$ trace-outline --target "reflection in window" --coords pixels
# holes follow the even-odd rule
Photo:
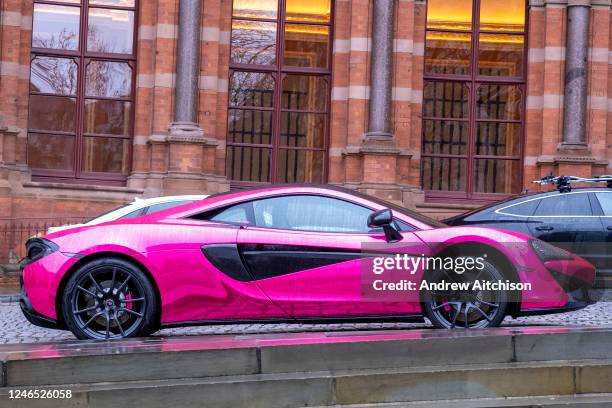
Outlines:
[[[232,27],[228,121],[227,176],[236,182],[323,182],[325,178],[330,81],[331,0],[288,0],[281,2],[274,0],[234,0]],[[284,11],[277,8],[279,4],[285,6]]]
[[[277,14],[278,0],[233,0],[233,17],[257,19],[277,19]]]
[[[263,73],[238,71],[232,73],[230,77],[230,91],[229,102],[231,106],[236,107],[248,106],[253,107],[266,107],[270,108],[273,106],[274,90],[274,80],[271,74]]]
[[[71,170],[73,167],[74,136],[55,135],[45,134],[29,133],[27,145],[28,162],[31,167],[35,169],[58,170]]]
[[[525,24],[526,7],[525,0],[509,0],[505,2],[494,0],[428,0],[425,55],[425,80],[423,96],[422,157],[421,163],[423,188],[429,190],[428,195],[437,190],[457,192],[457,197],[471,199],[475,193],[516,193],[520,191],[521,145],[524,116],[521,108],[524,103],[525,76],[523,69],[525,54]]]
[[[133,47],[134,27],[134,11],[94,8],[90,8],[88,19],[87,46],[88,51],[107,54],[111,53],[124,54],[132,54]]]
[[[76,95],[77,83],[77,65],[72,58],[62,58],[38,56],[33,59],[31,63],[30,86],[30,91],[49,94],[68,95]]]
[[[276,23],[236,20],[232,25],[231,52],[231,62],[237,64],[262,65],[269,65],[275,63],[276,53]]]
[[[330,23],[331,5],[328,0],[286,0],[286,20],[289,21],[312,22],[321,23]]]
[[[126,173],[129,165],[128,155],[129,151],[129,140],[121,138],[85,137],[83,145],[83,158],[82,170],[85,172],[110,173]]]
[[[94,180],[117,183],[124,182],[129,170],[129,160],[133,121],[133,100],[132,90],[134,73],[132,68],[136,63],[134,56],[134,40],[135,0],[62,0],[52,1],[34,0],[34,7],[29,98],[27,158],[35,179],[51,177],[63,179]],[[87,21],[87,26],[81,26],[81,20]]]
[[[129,97],[131,93],[132,79],[132,74],[131,69],[128,63],[118,62],[92,61],[87,65],[86,76],[86,96],[107,97],[111,97],[120,98]]]
[[[426,39],[427,45],[425,53],[425,71],[429,74],[443,74],[466,75],[470,73],[471,39],[471,35],[463,33],[455,33],[428,31],[426,35]]]
[[[85,101],[84,126],[84,133],[93,134],[108,134],[128,136],[131,132],[131,102],[107,100],[93,100],[89,99]]]
[[[303,196],[294,196],[278,197],[254,201],[253,206],[255,218],[255,222],[258,227],[304,231],[347,233],[369,233],[367,222],[369,215],[373,212],[369,209],[349,202],[327,197],[301,195]]]
[[[79,42],[80,13],[81,9],[78,7],[43,4],[35,4],[33,14],[32,43],[32,47],[39,48],[65,50],[77,50]]]

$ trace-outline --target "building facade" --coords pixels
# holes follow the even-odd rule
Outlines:
[[[2,0],[0,35],[0,224],[1,253],[14,255],[16,223],[51,224],[94,215],[139,196],[218,192],[257,184],[304,182],[338,184],[363,191],[440,218],[532,188],[531,181],[551,173],[585,175],[612,174],[612,41],[610,0],[102,0]]]

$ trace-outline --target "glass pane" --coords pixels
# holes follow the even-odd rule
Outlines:
[[[328,64],[329,36],[330,27],[326,26],[295,24],[286,24],[285,29],[285,36],[284,65],[293,66],[327,68]]]
[[[524,31],[526,8],[525,0],[505,0],[502,2],[498,0],[481,0],[480,17],[480,30],[508,31]]]
[[[131,103],[129,102],[106,100],[85,100],[84,125],[84,132],[92,134],[108,134],[129,136],[131,133]]]
[[[74,136],[37,134],[31,132],[28,136],[27,147],[28,163],[32,168],[60,170],[73,170],[74,148]]]
[[[520,160],[475,159],[474,164],[474,191],[485,193],[518,193],[521,191],[520,170]]]
[[[350,233],[366,233],[370,231],[367,221],[372,211],[364,207],[344,201],[326,197],[293,195],[289,196],[258,200],[253,202],[255,222],[258,227],[321,232]]]
[[[247,106],[258,107],[273,107],[274,91],[274,80],[271,74],[248,72],[235,72],[231,74],[230,83],[230,88],[229,105],[235,107]]]
[[[89,15],[87,41],[87,50],[92,52],[107,53],[132,54],[134,38],[133,39],[134,27],[134,11],[118,10],[95,8],[89,8]]]
[[[507,85],[501,85],[493,84],[491,85],[481,85],[478,90],[477,95],[477,112],[478,118],[485,119],[520,120],[521,106],[521,92],[519,86]]]
[[[467,175],[466,166],[466,160],[457,158],[422,157],[422,171],[423,189],[428,190],[457,191],[465,191]]]
[[[479,69],[478,71],[480,75],[517,77],[522,76],[522,71],[524,48],[524,37],[520,35],[494,34],[480,34],[479,41]]]
[[[289,75],[283,80],[282,103],[282,109],[290,109],[314,111],[325,112],[326,110],[328,97],[327,82],[324,78],[315,76],[297,75]]]
[[[468,88],[464,83],[454,82],[430,82],[425,84],[423,95],[424,110],[422,114],[426,117],[453,118],[467,118],[469,115],[469,110],[468,99],[469,95]]]
[[[228,116],[228,142],[258,144],[271,144],[272,136],[272,112],[268,111],[242,110],[234,109],[230,109]]]
[[[29,118],[28,125],[31,130],[59,131],[66,132],[75,132],[75,122],[76,102],[75,98],[49,96],[35,95],[31,95],[29,101]]]
[[[537,217],[540,216],[550,216],[552,213],[556,216],[591,216],[593,215],[589,199],[586,193],[575,193],[573,194],[563,194],[551,197],[547,197],[540,200],[540,203],[534,215]]]
[[[476,155],[483,155],[508,156],[519,156],[520,152],[520,124],[514,123],[486,122],[486,123],[481,122],[477,124],[476,149]]]
[[[35,57],[31,64],[30,87],[30,91],[34,92],[65,95],[76,95],[77,85],[77,72],[78,68],[74,60],[66,58],[44,57]]]
[[[325,156],[325,152],[321,151],[299,150],[292,150],[280,149],[278,160],[278,172],[277,176],[280,183],[322,183],[324,170]]]
[[[86,96],[103,97],[129,97],[131,93],[132,79],[132,72],[129,64],[120,62],[91,61],[87,66],[86,81]]]
[[[258,182],[270,182],[270,166],[271,150],[267,148],[228,146],[227,151],[227,176],[232,180]]]
[[[328,23],[330,20],[331,8],[331,4],[330,0],[286,0],[286,20],[292,21],[313,22],[317,22]]]
[[[326,123],[326,114],[299,113],[295,112],[282,112],[281,135],[280,144],[283,146],[321,148],[325,147]]]
[[[35,4],[34,8],[33,21],[32,46],[39,48],[70,50],[77,50],[79,42],[80,7],[63,6],[43,4]]]
[[[597,192],[599,193],[595,193],[595,195],[598,200],[603,212],[604,216],[612,216],[612,193],[608,192]]]
[[[429,31],[426,34],[425,69],[425,73],[436,74],[446,74],[465,75],[469,74],[470,70],[471,35],[462,33],[453,33]]]
[[[247,21],[234,20],[232,24],[231,45],[231,63],[267,65],[276,63],[276,23]]]
[[[472,0],[427,0],[427,28],[437,28],[457,30],[470,30],[472,18]]]
[[[233,17],[252,18],[256,18],[277,19],[277,14],[278,0],[233,0]]]
[[[99,172],[122,173],[127,173],[129,161],[128,162],[130,140],[121,138],[85,137],[83,139],[83,159],[82,170],[85,172]]]
[[[89,4],[92,5],[107,5],[121,7],[134,7],[135,5],[135,0],[89,0]]]
[[[466,122],[427,120],[423,120],[423,154],[452,154],[461,155],[466,154],[467,149],[468,127]]]

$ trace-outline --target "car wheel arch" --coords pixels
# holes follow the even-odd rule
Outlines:
[[[464,256],[481,256],[484,247],[488,253],[487,260],[495,266],[499,268],[502,273],[510,280],[516,283],[520,282],[516,269],[505,253],[492,246],[482,243],[470,242],[460,242],[445,247],[433,256],[444,257],[454,253],[460,253]],[[507,314],[515,318],[519,316],[521,304],[520,291],[518,294],[519,298],[517,302],[510,302],[508,306],[508,312]]]
[[[105,251],[86,255],[73,265],[70,268],[64,275],[61,280],[56,293],[55,303],[57,320],[60,327],[63,328],[67,328],[63,317],[62,302],[62,298],[67,284],[73,274],[82,266],[95,260],[103,258],[116,258],[130,263],[141,270],[145,274],[152,285],[155,293],[157,305],[158,304],[156,320],[159,327],[161,324],[161,311],[162,307],[160,291],[156,281],[148,268],[136,259],[128,255],[119,252]]]

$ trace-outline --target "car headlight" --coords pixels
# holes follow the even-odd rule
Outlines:
[[[574,259],[571,253],[545,242],[538,239],[530,239],[529,243],[533,250],[540,259],[543,262],[555,260],[569,260]]]
[[[48,240],[41,238],[36,237],[29,239],[26,243],[26,256],[21,261],[21,265],[25,267],[25,266],[42,258],[58,250],[59,248],[56,244]]]

